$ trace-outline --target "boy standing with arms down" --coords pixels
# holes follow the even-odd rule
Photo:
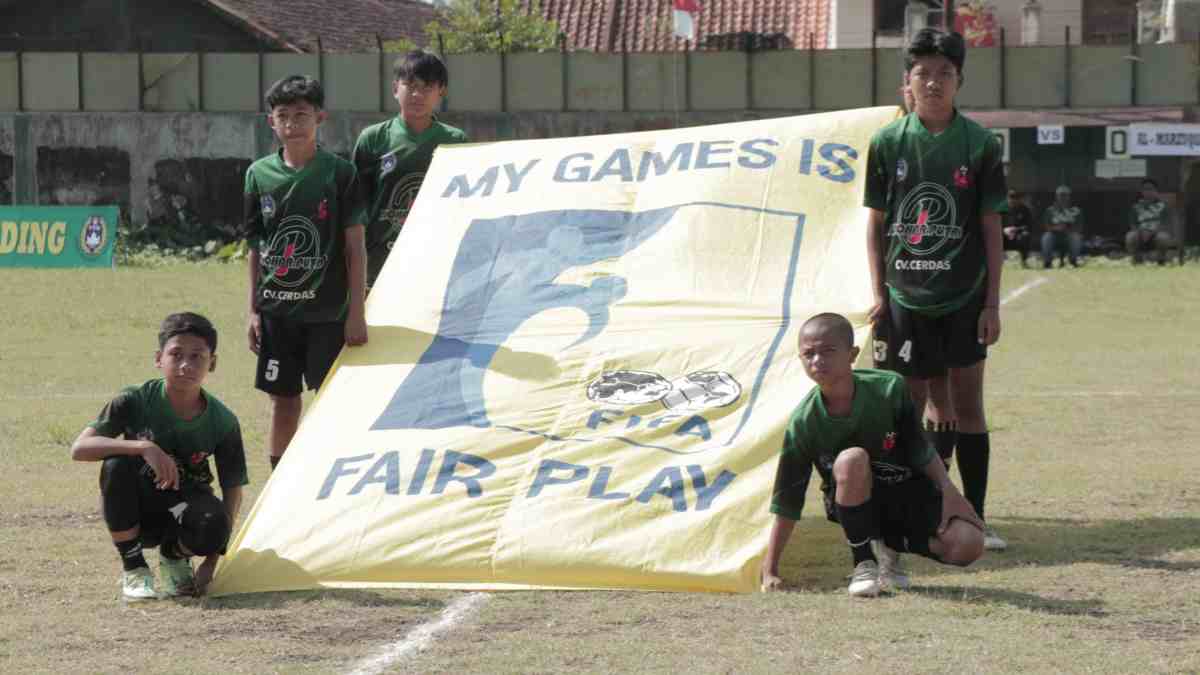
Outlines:
[[[353,156],[367,213],[368,288],[373,285],[406,219],[430,164],[434,150],[441,144],[466,142],[466,136],[461,130],[438,121],[435,115],[448,86],[448,70],[436,55],[415,49],[396,61],[393,68],[393,94],[401,109],[398,116],[363,129],[356,143]]]
[[[228,540],[240,506],[243,486],[248,483],[242,438],[237,418],[222,403],[202,389],[204,378],[216,368],[217,332],[206,318],[189,312],[169,315],[162,324],[154,363],[164,377],[125,389],[104,406],[97,420],[86,426],[70,448],[75,461],[101,462],[100,487],[104,519],[123,564],[122,591],[124,599],[134,601],[156,598],[155,577],[143,555],[143,547],[160,547],[160,594],[167,597],[203,593]],[[215,459],[222,495],[220,500],[213,494],[209,455]],[[194,572],[189,558],[194,555],[206,558]]]
[[[978,558],[983,549],[982,523],[948,478],[945,465],[923,437],[913,402],[902,377],[892,372],[852,369],[859,350],[853,344],[853,327],[838,314],[819,314],[806,321],[799,334],[799,354],[807,375],[816,385],[796,408],[789,421],[775,481],[771,510],[775,517],[762,570],[762,589],[767,592],[782,587],[777,564],[801,512],[813,466],[821,476],[827,518],[842,525],[856,565],[847,591],[854,597],[871,597],[885,590],[908,588],[910,582],[896,552],[910,551],[947,564],[966,566]]]
[[[913,95],[914,111],[877,132],[870,143],[864,204],[869,208],[868,254],[876,303],[869,316],[875,325],[875,364],[905,375],[918,412],[924,410],[924,431],[948,465],[956,446],[963,491],[979,516],[983,518],[991,448],[983,408],[983,374],[987,350],[1000,336],[999,293],[1003,254],[1001,214],[1007,210],[1005,181],[1000,144],[991,133],[958,113],[954,99],[963,80],[964,42],[958,34],[926,29],[917,32],[907,50],[905,82]],[[990,527],[986,533],[986,548],[997,550],[1008,546]]]
[[[283,148],[255,162],[247,169],[244,194],[246,236],[250,245],[249,268],[249,347],[257,356],[256,387],[271,396],[271,426],[268,439],[271,467],[278,463],[297,430],[302,411],[302,380],[311,389],[319,388],[344,343],[353,346],[366,344],[365,301],[365,259],[363,218],[357,210],[356,172],[352,164],[317,146],[317,127],[325,120],[324,93],[319,81],[303,76],[289,76],[275,83],[267,92],[268,120]]]

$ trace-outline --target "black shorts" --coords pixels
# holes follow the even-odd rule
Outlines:
[[[984,306],[984,293],[978,293],[964,306],[948,314],[938,317],[931,317],[909,309],[894,301],[888,301],[888,321],[875,323],[873,351],[875,367],[894,371],[904,376],[922,379],[945,376],[949,368],[961,368],[973,365],[986,358],[988,348],[978,340],[978,322]]]
[[[209,485],[189,484],[177,490],[161,490],[156,487],[153,471],[141,457],[129,456],[114,456],[105,460],[101,468],[99,483],[103,516],[109,530],[113,533],[139,527],[143,548],[154,548],[166,541],[188,540],[187,533],[182,531],[184,527],[172,513],[172,509],[186,502],[187,508],[209,512],[224,512],[224,505]],[[221,543],[222,554],[226,544]]]
[[[344,322],[306,323],[287,318],[265,315],[261,316],[261,336],[255,381],[256,388],[269,394],[281,396],[296,396],[302,393],[302,381],[311,389],[318,389],[344,344]]]
[[[936,537],[942,514],[942,493],[934,482],[922,476],[918,476],[897,484],[874,483],[871,501],[879,515],[880,536],[893,550],[915,553],[938,561],[929,549],[929,540]],[[839,522],[833,499],[833,490],[824,494],[824,501],[827,519],[835,523]]]

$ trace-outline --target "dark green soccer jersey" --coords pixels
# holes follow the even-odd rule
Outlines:
[[[1170,208],[1166,202],[1160,199],[1149,200],[1140,198],[1133,206],[1131,210],[1131,228],[1150,231],[1160,231],[1170,234],[1172,223],[1172,214]]]
[[[222,489],[248,484],[245,455],[239,423],[235,415],[216,398],[205,392],[206,407],[203,413],[191,420],[182,420],[177,416],[166,397],[164,380],[156,378],[138,387],[127,387],[103,407],[97,419],[88,425],[104,437],[152,441],[173,458],[180,471],[180,488],[210,485],[213,479],[208,456],[215,459],[220,484]]]
[[[368,285],[373,284],[406,220],[437,146],[445,144],[466,142],[466,136],[461,130],[434,120],[432,125],[421,134],[413,134],[400,117],[395,117],[363,129],[356,143],[353,156],[359,179],[367,219]]]
[[[962,307],[986,283],[986,260],[981,214],[986,212],[1003,213],[1007,211],[1006,188],[1001,149],[993,134],[957,112],[949,127],[936,136],[929,133],[914,112],[877,131],[871,142],[868,160],[864,205],[885,213],[885,278],[892,300],[912,310],[937,317]]]
[[[292,169],[283,160],[281,150],[255,161],[247,170],[245,184],[245,233],[250,245],[258,248],[260,256],[259,282],[255,302],[260,313],[307,322],[326,322],[344,320],[348,305],[348,293],[344,230],[351,225],[363,224],[362,214],[355,208],[358,202],[356,174],[353,164],[319,148],[316,154],[302,169]]]
[[[853,373],[855,387],[851,414],[842,418],[828,415],[819,387],[814,387],[796,408],[788,422],[772,497],[771,512],[795,520],[800,518],[812,469],[814,465],[823,481],[822,490],[831,494],[835,487],[832,471],[834,461],[839,453],[851,447],[862,447],[869,453],[875,482],[894,485],[913,478],[936,456],[934,449],[925,442],[904,378],[894,372],[860,368]]]

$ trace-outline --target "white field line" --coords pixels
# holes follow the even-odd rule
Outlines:
[[[1039,276],[1032,280],[1015,289],[1003,297],[1000,302],[1001,305],[1005,305],[1031,290],[1041,285],[1049,282],[1049,278],[1043,276]]]
[[[385,671],[401,659],[427,649],[439,635],[455,627],[491,597],[487,594],[476,592],[458,598],[443,610],[437,620],[423,624],[413,629],[400,641],[384,646],[378,653],[365,659],[352,671],[349,675],[376,675]]]

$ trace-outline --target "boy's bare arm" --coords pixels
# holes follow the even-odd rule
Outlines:
[[[345,330],[346,343],[351,346],[366,344],[368,339],[365,317],[366,272],[365,227],[361,225],[354,225],[345,229],[345,249],[348,287],[349,293],[349,310]]]
[[[784,550],[797,521],[776,514],[772,527],[768,543],[767,553],[762,565],[762,582],[761,591],[766,592],[782,588],[782,581],[779,575],[778,566]]]
[[[884,318],[887,299],[885,284],[885,278],[883,260],[883,232],[885,216],[884,212],[874,209],[870,209],[867,231],[867,248],[869,268],[871,277],[871,285],[875,300],[875,304],[868,318],[872,323]]]
[[[84,428],[71,447],[72,460],[90,462],[102,461],[115,456],[129,456],[140,457],[153,469],[158,489],[179,489],[179,477],[178,468],[173,459],[154,442],[146,440],[130,440],[111,438],[101,435],[91,426]]]
[[[196,595],[203,595],[214,574],[217,563],[221,557],[221,553],[215,553],[206,557],[196,569],[195,574],[194,591]],[[235,531],[236,517],[239,511],[243,495],[243,486],[233,486],[226,488],[222,488],[222,502],[231,527],[231,533]]]
[[[259,353],[261,341],[261,318],[256,307],[257,288],[259,280],[260,260],[260,254],[257,247],[251,246],[248,258],[248,277],[249,281],[248,298],[248,326],[247,333],[249,350],[256,354]]]
[[[987,212],[982,215],[982,228],[987,269],[985,305],[978,322],[978,338],[980,343],[990,346],[998,341],[1001,333],[1001,324],[999,312],[999,298],[1000,282],[1004,256],[1003,246],[1002,223],[1000,213]]]

